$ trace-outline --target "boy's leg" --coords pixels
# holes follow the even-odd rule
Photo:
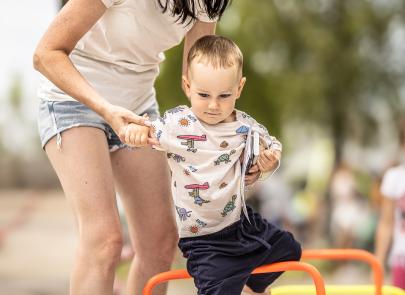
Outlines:
[[[198,251],[194,251],[189,257],[187,261],[187,269],[190,275],[193,277],[195,285],[198,290],[198,295],[230,295],[241,294],[244,286],[250,273],[246,271],[246,265],[243,260],[238,259],[238,257],[225,255],[216,253],[209,253],[209,248],[205,253]]]
[[[300,244],[293,238],[292,234],[286,231],[280,231],[279,234],[275,235],[270,242],[271,246],[270,250],[266,249],[266,253],[262,255],[267,255],[262,264],[263,265],[279,262],[288,261],[299,261],[301,257],[302,252]],[[246,285],[254,292],[259,293],[263,293],[267,287],[273,283],[283,272],[277,272],[275,273],[271,273],[251,275],[247,281]]]

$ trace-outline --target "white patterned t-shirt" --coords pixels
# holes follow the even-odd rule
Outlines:
[[[240,158],[244,150],[247,136],[249,129],[258,131],[266,147],[281,151],[282,147],[280,142],[269,134],[267,130],[263,125],[259,124],[250,116],[243,112],[236,110],[236,120],[233,122],[210,125],[198,120],[189,107],[185,106],[180,106],[167,111],[163,117],[152,122],[153,131],[160,144],[157,149],[167,152],[168,161],[172,174],[171,186],[176,212],[176,219],[180,238],[204,235],[217,232],[239,220],[244,203],[243,191],[241,194],[242,168]]]

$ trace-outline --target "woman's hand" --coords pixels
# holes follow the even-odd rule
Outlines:
[[[116,133],[122,142],[129,145],[132,145],[130,136],[126,138],[126,131],[128,127],[131,123],[135,124],[139,126],[144,126],[150,128],[151,124],[148,118],[139,116],[128,110],[122,107],[113,105],[109,105],[107,110],[106,115],[103,116],[106,121]],[[157,140],[152,138],[148,137],[147,142],[149,144],[158,144]]]

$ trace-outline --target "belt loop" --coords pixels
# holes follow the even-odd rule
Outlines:
[[[55,134],[56,132],[57,140],[57,149],[60,151],[62,151],[62,138],[57,126],[55,114],[53,105],[54,103],[55,102],[50,102],[48,105],[49,110],[52,118],[54,130]]]

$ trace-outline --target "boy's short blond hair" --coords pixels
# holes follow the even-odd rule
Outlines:
[[[237,45],[231,40],[227,38],[222,36],[212,35],[207,35],[197,40],[191,48],[188,54],[187,63],[189,66],[196,59],[203,62],[207,62],[215,68],[228,68],[236,65],[239,73],[242,75],[243,61],[243,56],[241,51]]]

